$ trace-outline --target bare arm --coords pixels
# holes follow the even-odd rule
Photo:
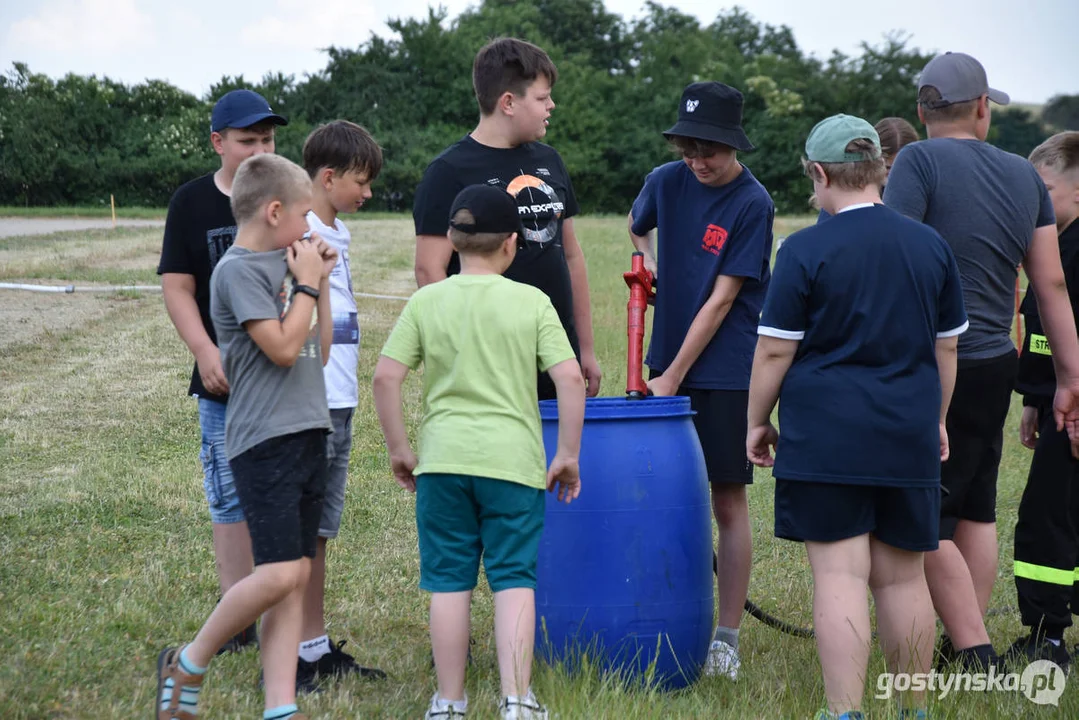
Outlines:
[[[244,328],[262,351],[277,365],[284,367],[293,367],[308,337],[312,316],[316,306],[316,301],[306,294],[296,293],[288,312],[283,320],[272,318],[244,322]]]
[[[411,451],[405,424],[402,405],[401,389],[409,370],[404,364],[385,356],[380,356],[373,376],[373,394],[377,413],[383,430],[385,441],[391,457],[400,455],[405,451]]]
[[[797,351],[800,341],[782,339],[760,335],[754,357],[749,393],[747,421],[748,428],[746,444],[748,459],[756,465],[768,467],[774,464],[769,447],[774,447],[778,441],[778,434],[770,422],[771,414],[778,400],[781,386]]]
[[[556,388],[559,421],[558,428],[558,446],[548,472],[547,484],[549,490],[554,490],[555,485],[559,485],[558,500],[568,502],[577,497],[580,491],[579,456],[585,406],[585,386],[580,368],[575,360],[571,359],[555,365],[547,370]]]
[[[950,457],[950,444],[946,427],[946,418],[954,388],[957,368],[957,357],[958,335],[950,337],[936,339],[935,351],[941,387],[941,404],[939,417],[940,461],[944,462]]]
[[[769,424],[772,412],[778,401],[780,389],[801,341],[776,338],[763,335],[759,336],[752,369],[748,405],[748,423],[751,428]]]
[[[419,235],[416,238],[416,246],[414,271],[418,289],[447,277],[446,271],[452,256],[453,246],[447,236]]]
[[[570,277],[573,300],[574,323],[580,344],[581,354],[581,369],[587,382],[587,395],[593,397],[599,392],[602,373],[595,355],[587,268],[583,251],[576,237],[572,217],[563,223],[562,236],[563,246]]]
[[[935,351],[941,388],[940,424],[945,422],[954,389],[957,369],[957,357],[958,335],[937,339],[935,345]]]
[[[262,351],[278,366],[293,367],[308,338],[317,301],[308,294],[296,292],[293,297],[291,305],[283,319],[271,318],[251,320],[244,323],[244,328]],[[286,258],[289,269],[299,285],[323,287],[317,304],[325,303],[327,317],[329,317],[329,303],[328,270],[323,267],[323,259],[320,253],[324,244],[319,239],[318,244],[307,241],[298,241],[288,248]],[[332,321],[329,335],[332,341]]]
[[[670,365],[661,376],[649,381],[649,386],[656,395],[674,395],[690,369],[723,323],[744,283],[745,278],[732,276],[720,275],[715,281],[712,292],[694,318],[678,352]]]
[[[416,467],[417,461],[408,439],[403,413],[401,388],[410,369],[404,364],[385,356],[381,356],[376,366],[373,381],[373,393],[376,409],[383,432],[395,478],[400,486],[412,492],[415,492],[415,479],[411,471]]]
[[[643,253],[644,257],[645,267],[655,275],[657,269],[654,248],[653,233],[649,232],[644,235],[637,235],[632,231],[634,220],[632,212],[628,215],[628,233],[632,243],[637,251]]]
[[[320,344],[323,366],[329,363],[334,331],[330,296],[331,290],[328,276],[321,279],[319,287],[320,295],[317,304],[317,313],[320,335]]]
[[[219,350],[206,331],[195,299],[196,283],[193,275],[176,273],[164,273],[161,280],[163,296],[167,312],[179,335],[195,358],[203,385],[210,392],[223,395],[228,393],[229,387],[222,368]]]

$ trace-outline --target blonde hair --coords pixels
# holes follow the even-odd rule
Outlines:
[[[842,189],[859,190],[873,184],[879,187],[884,184],[887,173],[882,155],[877,154],[877,148],[872,141],[866,138],[860,138],[849,141],[844,152],[861,154],[865,159],[861,161],[836,163],[815,163],[803,157],[802,161],[805,174],[814,180],[824,181],[818,174],[817,165],[823,168],[825,174],[832,184]]]
[[[513,233],[495,233],[487,232],[467,233],[452,226],[449,231],[450,239],[457,252],[467,254],[490,255],[497,251],[502,244]],[[472,224],[476,222],[472,213],[465,207],[456,212],[450,221],[459,224]]]
[[[1037,167],[1044,167],[1061,174],[1079,172],[1079,131],[1067,131],[1055,134],[1034,149],[1029,156],[1030,162]]]
[[[256,217],[260,210],[270,202],[279,201],[286,205],[290,204],[311,193],[311,180],[302,168],[284,157],[266,152],[249,158],[240,165],[233,181],[231,197],[231,208],[238,225],[242,225]]]

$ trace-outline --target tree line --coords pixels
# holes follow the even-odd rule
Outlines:
[[[555,110],[546,140],[562,153],[584,212],[626,212],[649,169],[674,157],[659,132],[673,124],[681,91],[690,82],[713,78],[738,88],[746,95],[745,126],[758,151],[740,157],[771,193],[780,212],[806,212],[810,185],[798,170],[805,136],[817,120],[840,111],[875,121],[884,116],[903,116],[919,127],[915,110],[916,78],[933,53],[909,47],[907,38],[893,34],[851,56],[836,51],[824,60],[801,51],[789,27],[762,24],[740,8],[720,13],[711,24],[656,2],[647,2],[643,16],[629,21],[605,9],[602,0],[486,0],[451,20],[444,10],[429,9],[427,17],[391,20],[392,38],[372,37],[356,49],[328,47],[326,68],[302,79],[272,71],[257,82],[225,75],[202,99],[157,79],[131,86],[105,78],[70,74],[56,81],[19,63],[0,77],[0,205],[107,205],[111,193],[121,205],[164,206],[176,186],[218,166],[208,140],[210,107],[227,90],[243,87],[258,91],[291,123],[278,131],[278,152],[297,161],[306,134],[321,122],[344,117],[367,126],[384,148],[386,163],[369,207],[392,210],[408,209],[425,166],[436,154],[474,128],[478,115],[471,85],[471,62],[476,51],[493,36],[516,36],[545,47],[559,68]],[[996,112],[989,140],[1005,149],[1025,155],[1056,129],[1079,129],[1079,96],[1057,96],[1036,116],[1024,108]]]

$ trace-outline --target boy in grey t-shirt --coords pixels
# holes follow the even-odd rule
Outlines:
[[[269,154],[246,159],[235,175],[231,203],[238,225],[236,240],[218,264],[211,279],[211,313],[231,390],[226,425],[226,451],[251,537],[255,571],[229,589],[191,644],[163,649],[158,660],[158,688],[156,710],[159,720],[195,720],[203,675],[218,649],[238,631],[263,617],[260,645],[266,690],[265,719],[300,720],[295,703],[296,649],[300,640],[304,593],[315,551],[327,472],[326,433],[331,429],[322,370],[332,338],[327,278],[337,261],[337,251],[315,235],[308,240],[306,215],[313,201],[308,174],[287,159]]]
[[[995,664],[996,658],[983,623],[997,569],[997,544],[995,520],[996,482],[1002,447],[1002,434],[1015,378],[1017,355],[1009,336],[1017,268],[1021,263],[1033,283],[1057,367],[1058,389],[1054,406],[1058,427],[1067,425],[1074,444],[1079,408],[1079,347],[1056,242],[1054,214],[1046,188],[1029,162],[986,143],[991,114],[989,103],[1008,104],[1008,95],[988,87],[985,70],[975,58],[961,53],[946,53],[931,60],[919,79],[918,112],[930,139],[906,146],[897,157],[889,175],[883,201],[892,208],[937,230],[951,246],[958,264],[970,327],[959,339],[956,383],[946,425],[952,453],[941,469],[942,497],[939,550],[925,554],[925,569],[934,604],[950,638],[942,644],[942,660],[957,657],[966,666]]]

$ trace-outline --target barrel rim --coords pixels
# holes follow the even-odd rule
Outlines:
[[[689,398],[685,396],[667,396],[659,397],[651,396],[646,398],[632,399],[621,397],[605,397],[587,398],[585,406],[585,420],[630,420],[671,417],[690,417],[694,415]],[[539,402],[541,420],[554,420],[558,419],[557,400],[544,400]]]

